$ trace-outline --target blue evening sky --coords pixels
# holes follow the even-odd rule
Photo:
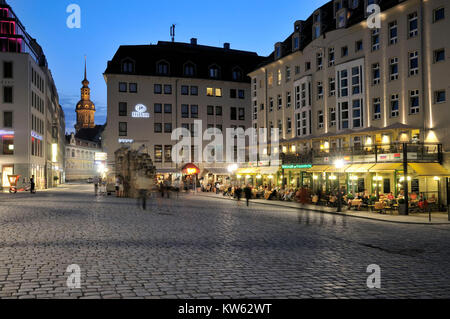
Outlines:
[[[200,45],[222,46],[224,42],[230,42],[233,49],[253,51],[265,56],[272,52],[274,43],[284,40],[293,30],[295,20],[306,19],[314,10],[329,0],[229,0],[225,1],[211,0],[178,0],[166,1],[144,0],[130,0],[126,1],[108,0],[7,0],[32,37],[36,38],[43,48],[49,62],[66,116],[67,131],[72,131],[75,123],[75,105],[80,99],[81,82],[83,78],[84,54],[88,60],[88,77],[92,93],[91,99],[97,105],[96,124],[104,124],[106,120],[106,85],[102,74],[106,68],[107,61],[111,59],[120,45],[147,44],[155,44],[160,40],[170,41],[170,27],[174,22],[177,26],[176,42],[189,42],[192,37],[197,37]],[[65,24],[69,15],[66,11],[67,6],[73,3],[81,6],[81,29],[69,29]]]

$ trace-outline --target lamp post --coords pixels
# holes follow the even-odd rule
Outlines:
[[[339,171],[337,175],[338,193],[338,203],[337,212],[342,212],[342,192],[340,188],[340,186]],[[344,166],[344,161],[341,159],[337,159],[334,164],[337,170],[340,171]]]

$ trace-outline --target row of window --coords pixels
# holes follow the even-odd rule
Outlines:
[[[162,133],[171,134],[173,131],[173,123],[154,123],[154,133]],[[182,123],[180,127],[189,131],[190,131],[192,137],[198,137],[198,126],[194,123]],[[124,137],[128,136],[128,122],[119,122],[119,136]],[[208,124],[207,129],[215,128],[222,132],[223,130],[223,125],[219,124]],[[231,125],[230,128],[235,129],[241,128],[245,131],[246,127],[243,125],[238,126],[236,125]]]
[[[169,76],[170,74],[170,64],[166,61],[160,61],[156,63],[156,71],[158,75]],[[183,75],[187,77],[195,77],[197,73],[197,68],[195,64],[189,62],[184,64],[183,71]],[[217,65],[213,64],[208,69],[208,74],[211,79],[220,79],[222,76],[222,72],[221,68]],[[130,60],[125,60],[122,64],[122,73],[135,73],[135,63]],[[232,70],[232,77],[233,81],[241,81],[244,77],[244,73],[240,67],[234,67]]]
[[[329,127],[334,127],[338,126],[339,130],[351,128],[360,128],[364,126],[364,118],[363,101],[360,99],[356,99],[349,102],[346,101],[339,103],[337,108],[333,107],[328,110]],[[311,111],[303,111],[300,113],[296,114],[296,122],[297,136],[311,135],[312,131],[311,122]],[[420,111],[420,105],[419,90],[409,91],[409,98],[408,102],[410,115],[418,114]],[[389,102],[389,117],[396,118],[400,116],[400,102],[399,94],[391,94]],[[380,97],[372,99],[373,120],[380,120],[382,117],[382,101]],[[446,90],[434,91],[434,103],[438,104],[446,101]],[[325,124],[325,119],[323,109],[317,112],[317,129],[323,129]],[[286,120],[286,133],[289,134],[292,132],[292,122],[290,116]],[[283,134],[283,121],[279,119],[277,127],[280,131],[280,134]],[[273,123],[269,121],[269,128],[274,129]]]
[[[31,155],[34,156],[39,157],[43,157],[43,142],[40,140],[36,138],[32,137],[31,140]]]
[[[40,113],[44,114],[44,100],[40,98],[40,96],[33,91],[31,93],[31,103],[32,107],[39,111]]]
[[[44,135],[44,121],[43,121],[34,115],[32,113],[31,118],[32,126],[32,130],[42,135],[43,133]]]
[[[417,11],[408,15],[408,37],[413,38],[418,36],[418,18]],[[390,45],[397,44],[398,42],[398,23],[396,20],[388,23],[388,40]],[[380,29],[373,29],[371,35],[371,50],[376,51],[380,49]],[[433,21],[436,22],[443,20],[445,17],[445,8],[439,8],[433,11]],[[320,51],[316,56],[316,70],[319,71],[323,69],[324,65],[324,52]],[[328,66],[331,67],[335,65],[335,48],[331,47],[326,50],[328,54]],[[359,40],[355,42],[355,52],[361,52],[364,48],[363,40]],[[291,78],[291,66],[285,66],[285,79],[287,83]],[[341,49],[341,57],[343,58],[348,56],[349,52],[348,46],[343,46]],[[277,85],[280,86],[282,82],[282,70],[277,70]],[[273,73],[269,73],[268,78],[268,83],[269,87],[273,87]],[[311,62],[306,60],[304,68],[306,72],[311,70]],[[301,68],[298,64],[295,68],[295,74],[297,75],[301,73]],[[262,86],[262,82],[260,82],[260,89]],[[254,85],[254,90],[256,90],[256,85]],[[440,49],[439,54],[443,53]],[[435,53],[435,62],[436,60],[436,51]],[[254,92],[254,96],[256,96],[256,92]]]
[[[32,74],[32,83],[40,92],[44,93],[44,81],[42,77],[39,74],[34,68],[31,68]]]
[[[138,93],[138,83],[133,83],[119,82],[119,92],[124,93]],[[172,95],[173,91],[171,84],[154,84],[154,94],[159,95],[163,94],[166,95]],[[185,86],[184,84],[181,88],[181,95],[185,95],[198,96],[199,91],[198,86]],[[222,97],[222,88],[206,88],[206,95],[212,97]],[[237,98],[241,99],[245,99],[245,90],[230,89],[230,98],[234,99]]]

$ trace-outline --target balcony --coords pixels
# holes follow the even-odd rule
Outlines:
[[[314,149],[301,153],[282,153],[281,157],[283,165],[321,165],[332,164],[337,159],[341,159],[350,164],[379,163],[402,163],[405,151],[407,155],[407,161],[417,163],[438,163],[442,164],[443,156],[442,144],[420,143],[394,143],[386,145],[357,146],[345,148],[325,149],[320,150]]]

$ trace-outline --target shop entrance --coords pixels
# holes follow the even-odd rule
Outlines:
[[[8,179],[8,175],[13,175],[14,173],[14,167],[12,166],[3,166],[2,169],[2,173],[1,186],[4,188],[9,188],[10,186],[9,180]]]

